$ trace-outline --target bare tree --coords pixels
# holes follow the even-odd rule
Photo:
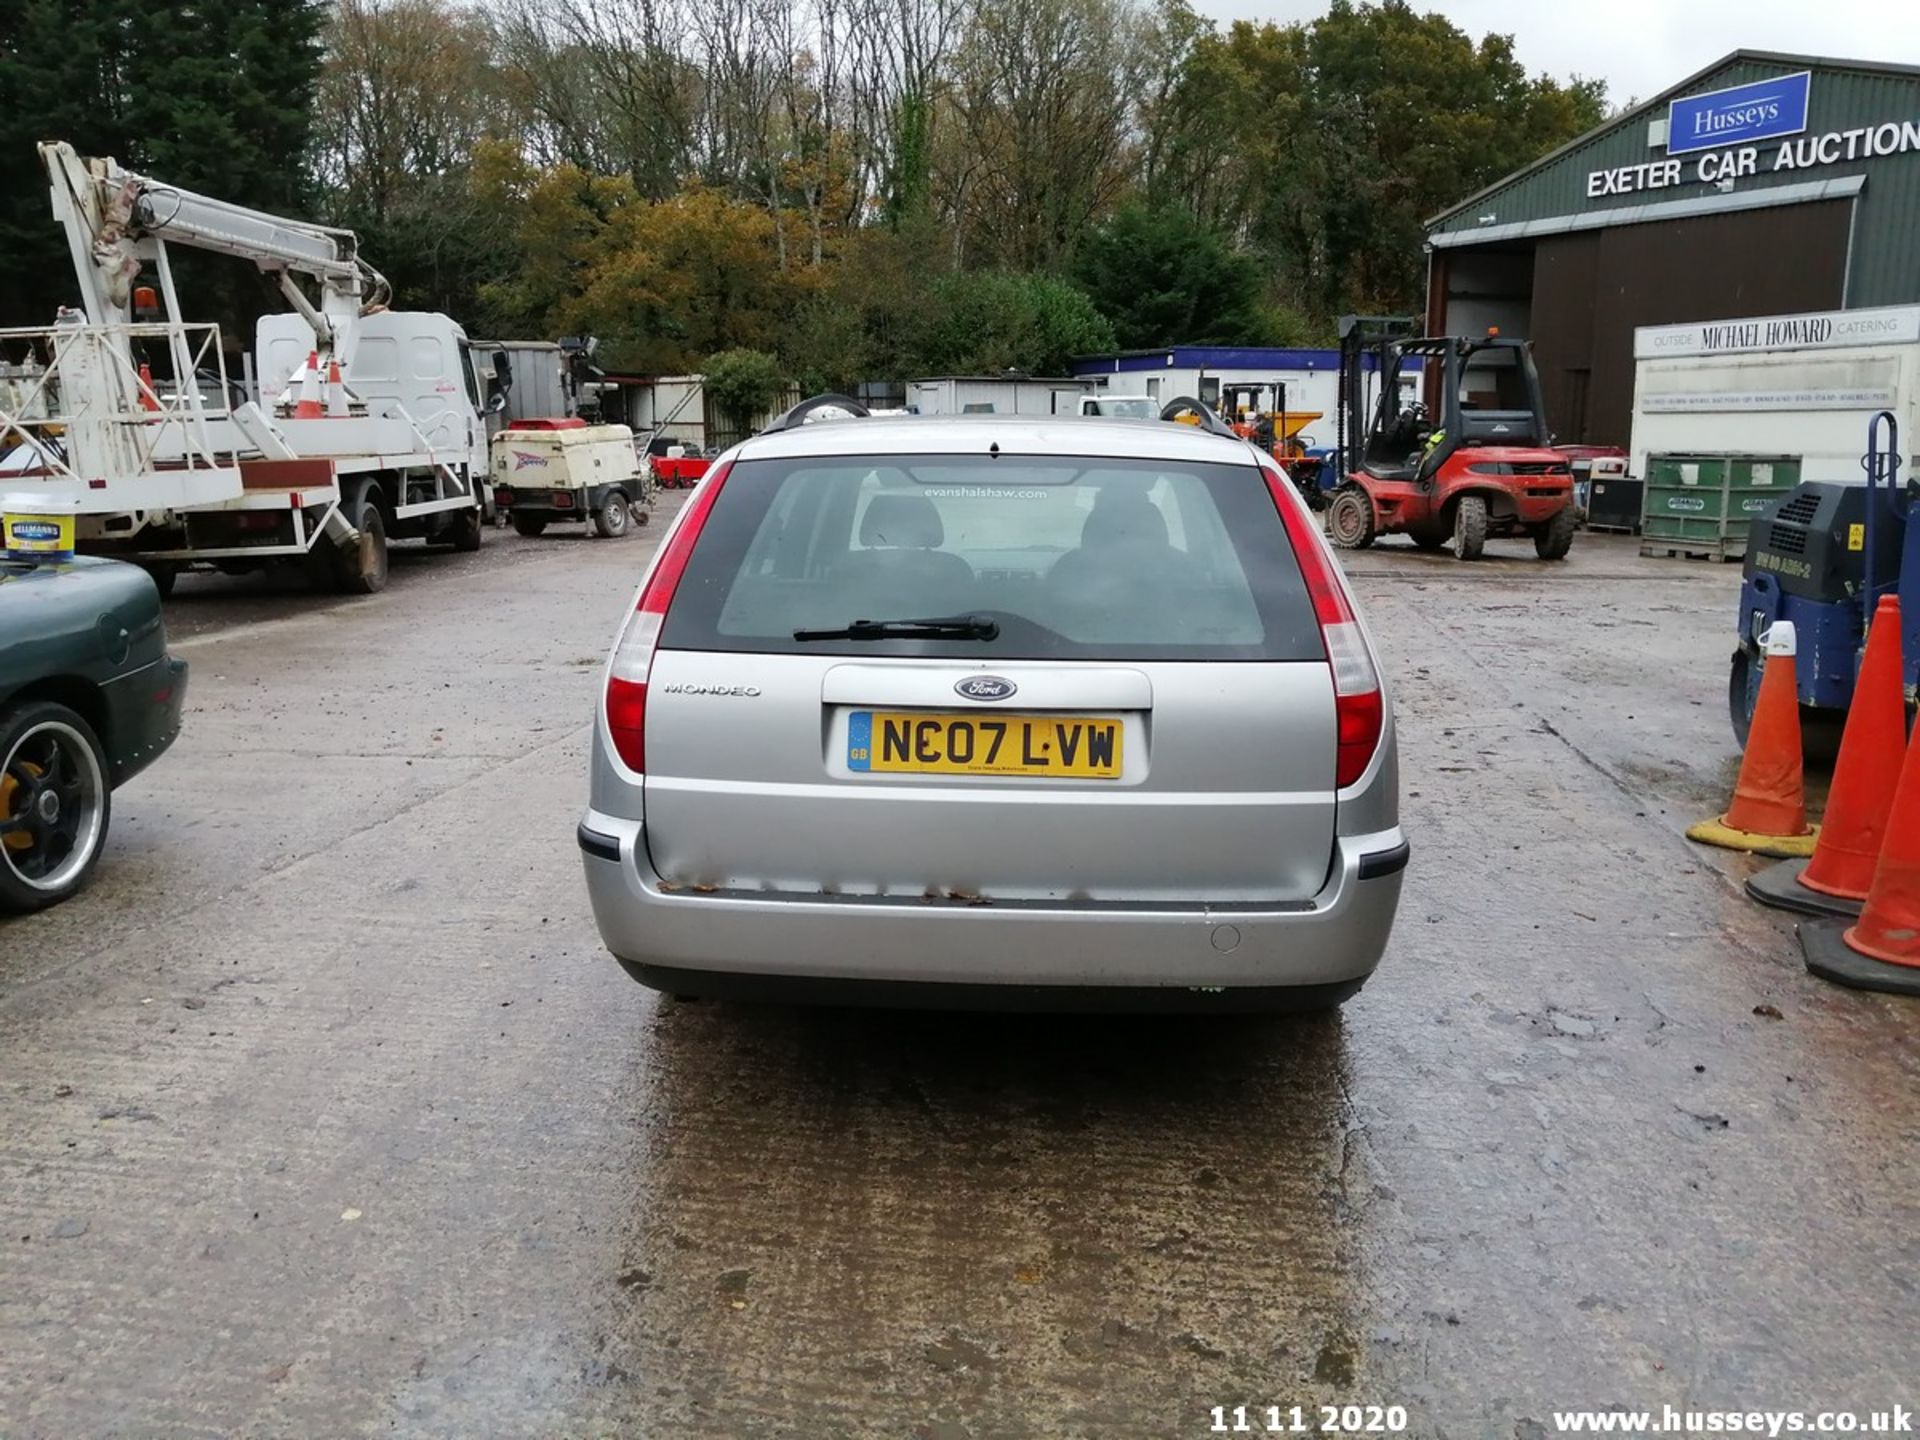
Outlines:
[[[890,87],[881,92],[886,140],[885,159],[888,207],[896,221],[925,212],[933,196],[933,152],[938,139],[937,122],[945,99],[947,72],[962,31],[966,0],[869,0],[876,12],[873,25],[892,39]]]
[[[618,127],[612,119],[614,107],[605,90],[605,69],[587,48],[572,40],[550,14],[552,7],[541,0],[511,0],[500,13],[496,28],[502,93],[520,117],[522,137],[529,160],[543,166],[566,162],[597,173],[627,172],[630,156],[617,141]]]
[[[642,193],[656,199],[672,195],[697,164],[701,102],[701,74],[683,41],[688,19],[676,0],[514,0],[505,31],[516,89],[539,120],[539,130],[557,156],[592,161],[593,168],[628,172]]]
[[[324,37],[326,52],[316,103],[317,170],[340,210],[380,222],[424,177],[439,176],[464,164],[476,143],[487,135],[497,113],[491,63],[494,39],[486,19],[446,0],[340,0]]]
[[[1127,161],[1135,132],[1129,98],[1136,82],[1137,30],[1132,11],[1114,9],[1098,0],[978,0],[967,35],[955,54],[955,107],[964,132],[960,153],[963,173],[951,194],[954,211],[949,220],[970,232],[993,260],[1018,269],[1053,268],[1066,259],[1078,234],[1111,205],[1131,180]]]

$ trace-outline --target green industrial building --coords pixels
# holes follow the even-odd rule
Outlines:
[[[1428,332],[1472,335],[1492,326],[1533,340],[1552,428],[1562,444],[1626,445],[1634,384],[1633,330],[1641,326],[1920,303],[1920,67],[1741,50],[1725,58],[1444,212],[1429,223]]]

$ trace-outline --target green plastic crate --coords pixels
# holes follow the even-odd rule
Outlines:
[[[1725,560],[1745,558],[1750,522],[1799,483],[1800,456],[1720,455],[1650,455],[1643,513],[1641,554],[1646,555],[1683,555]]]

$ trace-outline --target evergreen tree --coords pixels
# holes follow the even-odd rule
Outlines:
[[[113,156],[130,169],[222,199],[296,217],[306,210],[308,141],[326,0],[0,0],[0,325],[50,324],[55,304],[78,300],[65,243],[52,218],[35,142],[68,139],[84,156]],[[190,319],[218,319],[241,339],[268,294],[259,277],[229,259],[187,262],[180,282]]]
[[[1123,207],[1083,240],[1074,275],[1112,325],[1122,348],[1151,348],[1180,343],[1249,344],[1273,343],[1260,308],[1265,281],[1259,263],[1181,209],[1172,206],[1155,209],[1136,204]]]

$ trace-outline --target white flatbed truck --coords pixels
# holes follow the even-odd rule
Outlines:
[[[42,144],[55,218],[65,229],[83,303],[48,328],[0,330],[0,468],[12,492],[30,486],[78,504],[77,547],[143,564],[166,592],[180,568],[205,565],[233,573],[285,562],[304,563],[317,582],[369,594],[387,583],[387,540],[416,536],[464,550],[478,549],[489,459],[482,402],[464,330],[445,314],[388,310],[386,281],[358,256],[354,234],[252,211],[126,171],[110,159],[82,160],[68,144]],[[253,357],[263,403],[252,402],[230,377],[217,326],[183,319],[168,246],[183,245],[241,258],[276,276],[293,311],[261,318]]]

